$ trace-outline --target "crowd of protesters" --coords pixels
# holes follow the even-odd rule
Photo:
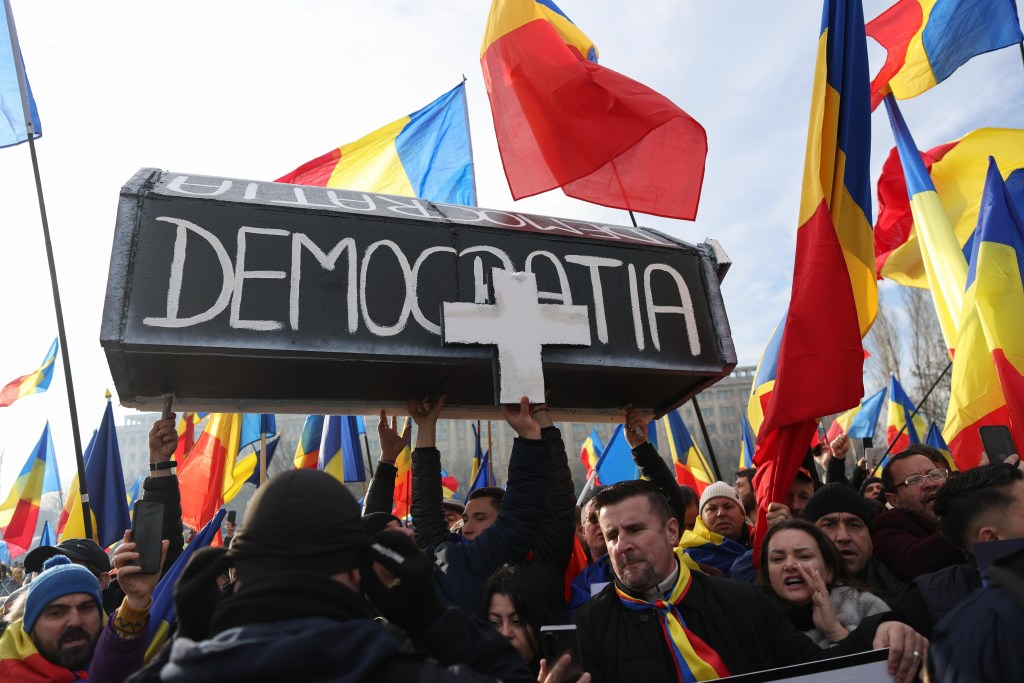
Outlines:
[[[378,427],[382,457],[361,506],[343,485],[323,472],[305,469],[278,474],[258,490],[227,544],[195,551],[173,586],[175,621],[161,648],[151,644],[153,593],[161,576],[183,552],[179,484],[169,463],[178,440],[173,415],[157,421],[150,433],[151,476],[145,482],[143,499],[164,505],[160,572],[143,574],[130,531],[111,556],[87,539],[70,539],[27,555],[23,575],[0,576],[5,595],[0,646],[0,681],[36,681],[247,681],[700,681],[886,648],[888,673],[897,681],[1024,681],[1024,665],[1011,645],[1024,626],[1024,554],[1013,551],[982,573],[974,559],[974,544],[1024,538],[1024,475],[1015,460],[951,474],[941,454],[923,445],[893,455],[876,479],[860,463],[847,478],[845,436],[808,452],[785,500],[768,503],[765,533],[754,534],[757,502],[752,470],[739,470],[733,482],[712,482],[700,494],[680,484],[647,437],[647,417],[627,407],[622,420],[641,479],[598,487],[577,507],[564,442],[545,405],[503,406],[504,417],[516,434],[504,488],[477,489],[464,503],[445,499],[435,432],[445,398],[433,402],[411,401],[407,408],[417,428],[412,460],[412,506],[408,520],[393,515],[397,459],[408,439],[384,413]],[[575,633],[575,657],[550,644],[555,633]]]

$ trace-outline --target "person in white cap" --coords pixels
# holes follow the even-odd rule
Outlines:
[[[709,565],[721,571],[724,576],[730,577],[733,563],[750,549],[751,537],[750,528],[746,522],[743,504],[734,487],[723,481],[717,481],[706,487],[700,497],[698,507],[699,517],[692,531],[684,531],[679,544],[694,561],[704,565]]]

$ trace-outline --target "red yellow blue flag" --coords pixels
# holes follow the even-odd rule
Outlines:
[[[741,414],[742,429],[740,449],[740,456],[738,465],[738,469],[747,469],[755,466],[753,460],[755,450],[756,436],[751,426],[746,413]]]
[[[84,454],[84,462],[93,537],[101,547],[108,547],[123,538],[124,531],[131,527],[131,519],[124,491],[124,479],[111,402],[108,401],[99,429],[95,432]],[[85,537],[85,527],[77,474],[72,484],[59,519],[57,533],[61,540]]]
[[[53,459],[53,446],[48,421],[40,438],[11,488],[8,497],[0,506],[0,535],[6,543],[11,557],[17,557],[26,552],[31,547],[40,510],[40,504],[46,476],[46,464],[48,459]]]
[[[179,466],[178,475],[184,523],[194,529],[202,529],[227,499],[225,494],[241,486],[251,473],[251,469],[236,482],[234,471],[240,448],[241,429],[243,416],[238,414],[211,413],[207,419],[206,427],[200,435],[189,457]]]
[[[476,190],[464,82],[460,84],[425,107],[399,119],[353,142],[332,150],[279,178],[277,182],[326,187],[423,198],[431,201],[464,205],[476,205]]]
[[[625,437],[623,425],[619,424],[614,432],[607,445],[603,450],[595,467],[597,474],[597,481],[604,485],[610,485],[621,481],[639,479],[639,471],[632,457],[632,451]]]
[[[395,485],[393,514],[402,519],[407,518],[411,513],[412,490],[411,457],[412,452],[410,444],[414,441],[410,427],[411,419],[406,416],[400,434],[405,434],[407,429],[409,430],[409,438],[404,448],[397,458],[395,464],[397,472]]]
[[[1024,175],[1024,130],[1000,128],[981,128],[973,131],[955,141],[943,143],[919,155],[938,195],[939,201],[964,255],[965,262],[969,262],[990,156],[995,158],[1005,181],[1009,182],[1012,174]],[[929,288],[925,273],[905,178],[898,149],[894,147],[883,166],[877,185],[879,215],[874,229],[876,264],[879,275],[907,286]]]
[[[1013,187],[1005,184],[995,161],[991,159],[989,167],[965,294],[956,353],[953,362],[950,400],[943,434],[960,469],[968,469],[979,464],[983,448],[979,432],[980,427],[988,425],[1005,425],[1009,427],[1015,444],[1024,444],[1024,317],[1020,316],[1024,308],[1024,225],[1020,210],[1024,189],[1019,181]]]
[[[0,407],[8,406],[18,399],[31,394],[40,393],[47,390],[52,379],[54,366],[58,349],[58,340],[55,339],[42,363],[38,369],[32,373],[20,377],[10,382],[0,390]]]
[[[758,534],[764,534],[766,509],[770,503],[784,500],[822,415],[839,413],[857,404],[863,395],[862,373],[864,354],[861,340],[873,322],[878,308],[871,223],[870,170],[870,99],[866,40],[861,3],[857,0],[825,0],[819,38],[796,245],[792,292],[780,343],[774,387],[758,435],[755,484],[759,503]],[[827,311],[829,325],[822,326],[822,314]]]
[[[693,488],[699,496],[707,486],[716,481],[713,472],[691,435],[678,411],[674,410],[662,417],[676,477],[678,483]]]
[[[580,28],[551,0],[493,0],[481,48],[481,64],[504,169],[514,200],[561,187],[565,194],[588,202],[650,214],[692,220],[696,215],[704,173],[708,139],[701,125],[668,99],[640,83],[597,64],[598,50]]]
[[[328,416],[324,431],[317,468],[326,472],[341,482],[365,481],[366,477],[361,445],[359,441],[358,425],[354,416]]]
[[[847,434],[850,438],[873,439],[876,430],[878,421],[888,389],[884,387],[876,393],[866,398],[856,407],[838,416],[830,427],[827,433],[827,438],[830,442],[842,434]]]
[[[592,429],[591,433],[583,443],[581,448],[580,459],[581,463],[585,466],[588,477],[598,462],[601,454],[604,450],[604,445],[596,429]]]
[[[324,415],[308,415],[305,421],[294,458],[294,469],[308,468],[313,469],[317,467],[318,463],[324,423]]]
[[[958,68],[975,56],[1022,42],[1022,36],[1014,0],[900,0],[866,26],[867,33],[885,48],[887,55],[885,63],[871,83],[872,109],[890,92],[900,100],[915,97],[946,79]]]
[[[922,443],[922,437],[927,431],[927,423],[921,414],[915,414],[915,406],[895,376],[891,374],[887,427],[887,440],[890,452],[899,454],[910,445]]]
[[[946,461],[949,470],[952,472],[959,471],[948,446],[945,442],[939,429],[935,422],[931,422],[928,431],[925,441],[926,444],[938,450]]]

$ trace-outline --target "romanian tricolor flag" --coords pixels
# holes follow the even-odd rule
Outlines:
[[[791,299],[783,328],[774,387],[758,435],[755,484],[760,508],[756,529],[763,535],[767,505],[784,500],[822,415],[839,413],[857,404],[863,395],[862,371],[864,359],[862,340],[878,312],[872,235],[869,166],[870,134],[870,104],[866,40],[860,0],[825,0],[812,97]],[[827,311],[828,325],[820,324]]]
[[[755,451],[756,435],[751,426],[746,413],[741,414],[742,430],[738,469],[747,469],[754,466],[753,459]]]
[[[146,664],[161,649],[171,633],[171,627],[175,620],[175,606],[173,598],[173,588],[186,565],[196,551],[209,546],[220,531],[223,520],[226,515],[226,510],[220,509],[207,524],[196,533],[178,558],[164,574],[155,587],[152,596],[148,636],[149,640],[145,654]]]
[[[713,566],[722,571],[726,578],[730,576],[733,563],[748,550],[746,546],[734,540],[725,537],[707,528],[702,519],[698,515],[693,530],[684,530],[681,536],[679,545],[692,560],[698,563]]]
[[[886,49],[887,55],[885,63],[871,83],[872,110],[890,91],[898,100],[915,97],[946,79],[958,68],[975,56],[1021,42],[1022,38],[1014,0],[900,0],[866,26],[867,33]]]
[[[55,460],[51,436],[47,422],[40,438],[10,490],[8,497],[0,506],[0,535],[6,543],[11,557],[16,557],[27,552],[31,546],[39,514],[41,497],[44,490],[44,481],[47,477],[47,460]]]
[[[550,0],[493,0],[481,49],[481,63],[504,169],[513,198],[519,199],[560,187],[565,194],[592,203],[662,216],[692,220],[696,214],[704,173],[708,142],[702,126],[664,96],[629,78],[598,65],[598,52],[592,41]]]
[[[464,82],[420,110],[399,119],[353,142],[332,150],[279,178],[276,182],[353,190],[422,198],[435,202],[469,205],[476,205],[475,181]]]
[[[895,101],[890,94],[886,99],[886,105],[906,180],[913,219],[924,269],[941,330],[948,349],[952,352],[955,347],[956,331],[963,300],[963,292],[967,274],[967,263],[960,245],[940,202],[939,197]]]
[[[133,520],[134,505],[140,498],[142,494],[142,487],[144,475],[140,474],[131,486],[126,489],[126,497],[129,513],[129,517]]]
[[[395,464],[397,472],[394,493],[394,507],[392,513],[401,519],[406,519],[411,513],[412,489],[411,457],[412,453],[410,444],[414,441],[410,427],[411,419],[407,416],[403,423],[402,429],[399,433],[404,435],[409,429],[409,435],[404,448],[397,458]]]
[[[774,330],[759,361],[755,374],[748,402],[746,414],[750,427],[756,441],[775,383],[783,330],[785,321],[785,316],[782,321]]]
[[[46,520],[40,535],[40,539],[38,547],[53,546],[57,543],[55,536],[48,520]]]
[[[313,469],[317,467],[318,463],[324,423],[324,415],[310,415],[306,418],[294,458],[294,469],[308,468]]]
[[[588,477],[597,464],[604,449],[604,445],[596,429],[592,429],[591,433],[583,443],[580,455],[580,460],[586,469]]]
[[[329,416],[324,431],[317,468],[328,473],[340,482],[349,482],[366,481],[366,476],[361,445],[359,441],[358,425],[354,416]]]
[[[847,434],[850,438],[873,439],[882,407],[885,402],[887,390],[884,386],[881,390],[866,398],[856,407],[838,416],[830,427],[827,433],[827,438],[830,442],[842,434]]]
[[[990,155],[995,158],[1007,183],[1014,173],[1024,177],[1024,130],[999,128],[983,128],[971,132],[958,140],[940,145],[919,154],[938,195],[939,200],[964,254],[965,262],[969,262]],[[878,183],[879,216],[874,229],[876,264],[879,275],[907,286],[928,288],[905,179],[898,149],[894,147],[884,165]]]
[[[935,422],[931,422],[928,431],[925,441],[926,445],[933,447],[940,452],[945,460],[950,471],[954,472],[959,470],[948,446],[945,442],[939,429]]]
[[[36,371],[18,378],[10,382],[0,390],[0,407],[5,407],[10,405],[18,399],[31,394],[40,393],[47,390],[52,379],[54,366],[58,348],[58,340],[55,339],[41,365]],[[0,36],[0,41],[4,37]]]
[[[682,418],[678,411],[673,410],[662,418],[678,484],[690,486],[700,496],[704,489],[716,480],[711,469],[708,465],[701,451],[693,439]]]
[[[965,295],[956,353],[953,363],[950,400],[943,434],[960,469],[964,470],[979,465],[982,449],[979,428],[986,425],[1005,425],[1009,427],[1015,444],[1024,444],[1024,320],[1024,308],[1024,222],[1014,200],[1019,200],[1023,188],[1010,189],[1005,184],[993,160],[989,168]]]
[[[125,530],[131,527],[131,518],[124,492],[124,479],[111,402],[108,401],[100,426],[93,436],[84,455],[84,463],[93,537],[101,547],[108,547],[123,538]],[[74,479],[58,521],[57,533],[61,540],[86,537],[78,475]]]
[[[922,435],[926,434],[927,428],[927,423],[921,414],[915,414],[915,406],[894,375],[891,375],[886,438],[890,452],[897,454],[905,450],[909,445],[922,443]]]
[[[446,499],[458,499],[458,493],[459,481],[453,476],[449,475],[443,468],[441,472],[443,497]]]
[[[72,671],[67,668],[51,662],[38,651],[32,637],[23,630],[23,621],[19,619],[9,626],[0,640],[0,680],[15,683],[71,683],[88,680],[88,674],[86,670]]]
[[[225,494],[233,490],[237,491],[252,472],[251,467],[243,474],[240,470],[237,482],[234,472],[240,448],[243,414],[233,414],[211,413],[208,418],[207,425],[199,437],[188,459],[179,467],[178,475],[184,523],[194,529],[200,529],[213,518],[216,512],[229,498]]]

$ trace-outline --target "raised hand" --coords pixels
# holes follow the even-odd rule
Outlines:
[[[647,422],[639,412],[631,404],[626,406],[625,410],[624,425],[624,432],[627,442],[631,448],[635,448],[648,441],[648,426]]]
[[[167,416],[155,421],[149,433],[150,463],[164,462],[170,460],[177,446],[178,438],[175,414],[171,413]]]
[[[410,415],[417,428],[416,441],[416,447],[434,447],[436,443],[436,423],[445,403],[446,396],[442,394],[433,404],[428,400],[411,400],[407,402],[407,408]]]
[[[501,410],[506,421],[521,438],[536,440],[541,438],[541,427],[537,420],[532,416],[529,398],[523,395],[518,406],[502,405]]]
[[[398,431],[398,418],[393,416],[389,425],[385,410],[381,410],[379,423],[377,428],[379,440],[381,445],[381,454],[380,461],[389,464],[394,464],[401,453],[408,445],[411,425],[407,425],[400,435]]]
[[[817,629],[831,642],[837,642],[844,639],[849,633],[839,620],[832,603],[827,585],[819,571],[801,562],[797,564],[798,570],[811,593],[812,607],[812,619]]]
[[[113,564],[117,571],[117,578],[118,584],[125,593],[129,605],[134,609],[147,609],[154,589],[160,578],[160,572],[149,574],[141,574],[141,568],[133,563],[138,560],[140,554],[135,551],[136,544],[130,541],[130,531],[125,531],[124,541],[113,554]],[[169,541],[165,539],[161,544],[160,567],[163,565],[169,545]]]

